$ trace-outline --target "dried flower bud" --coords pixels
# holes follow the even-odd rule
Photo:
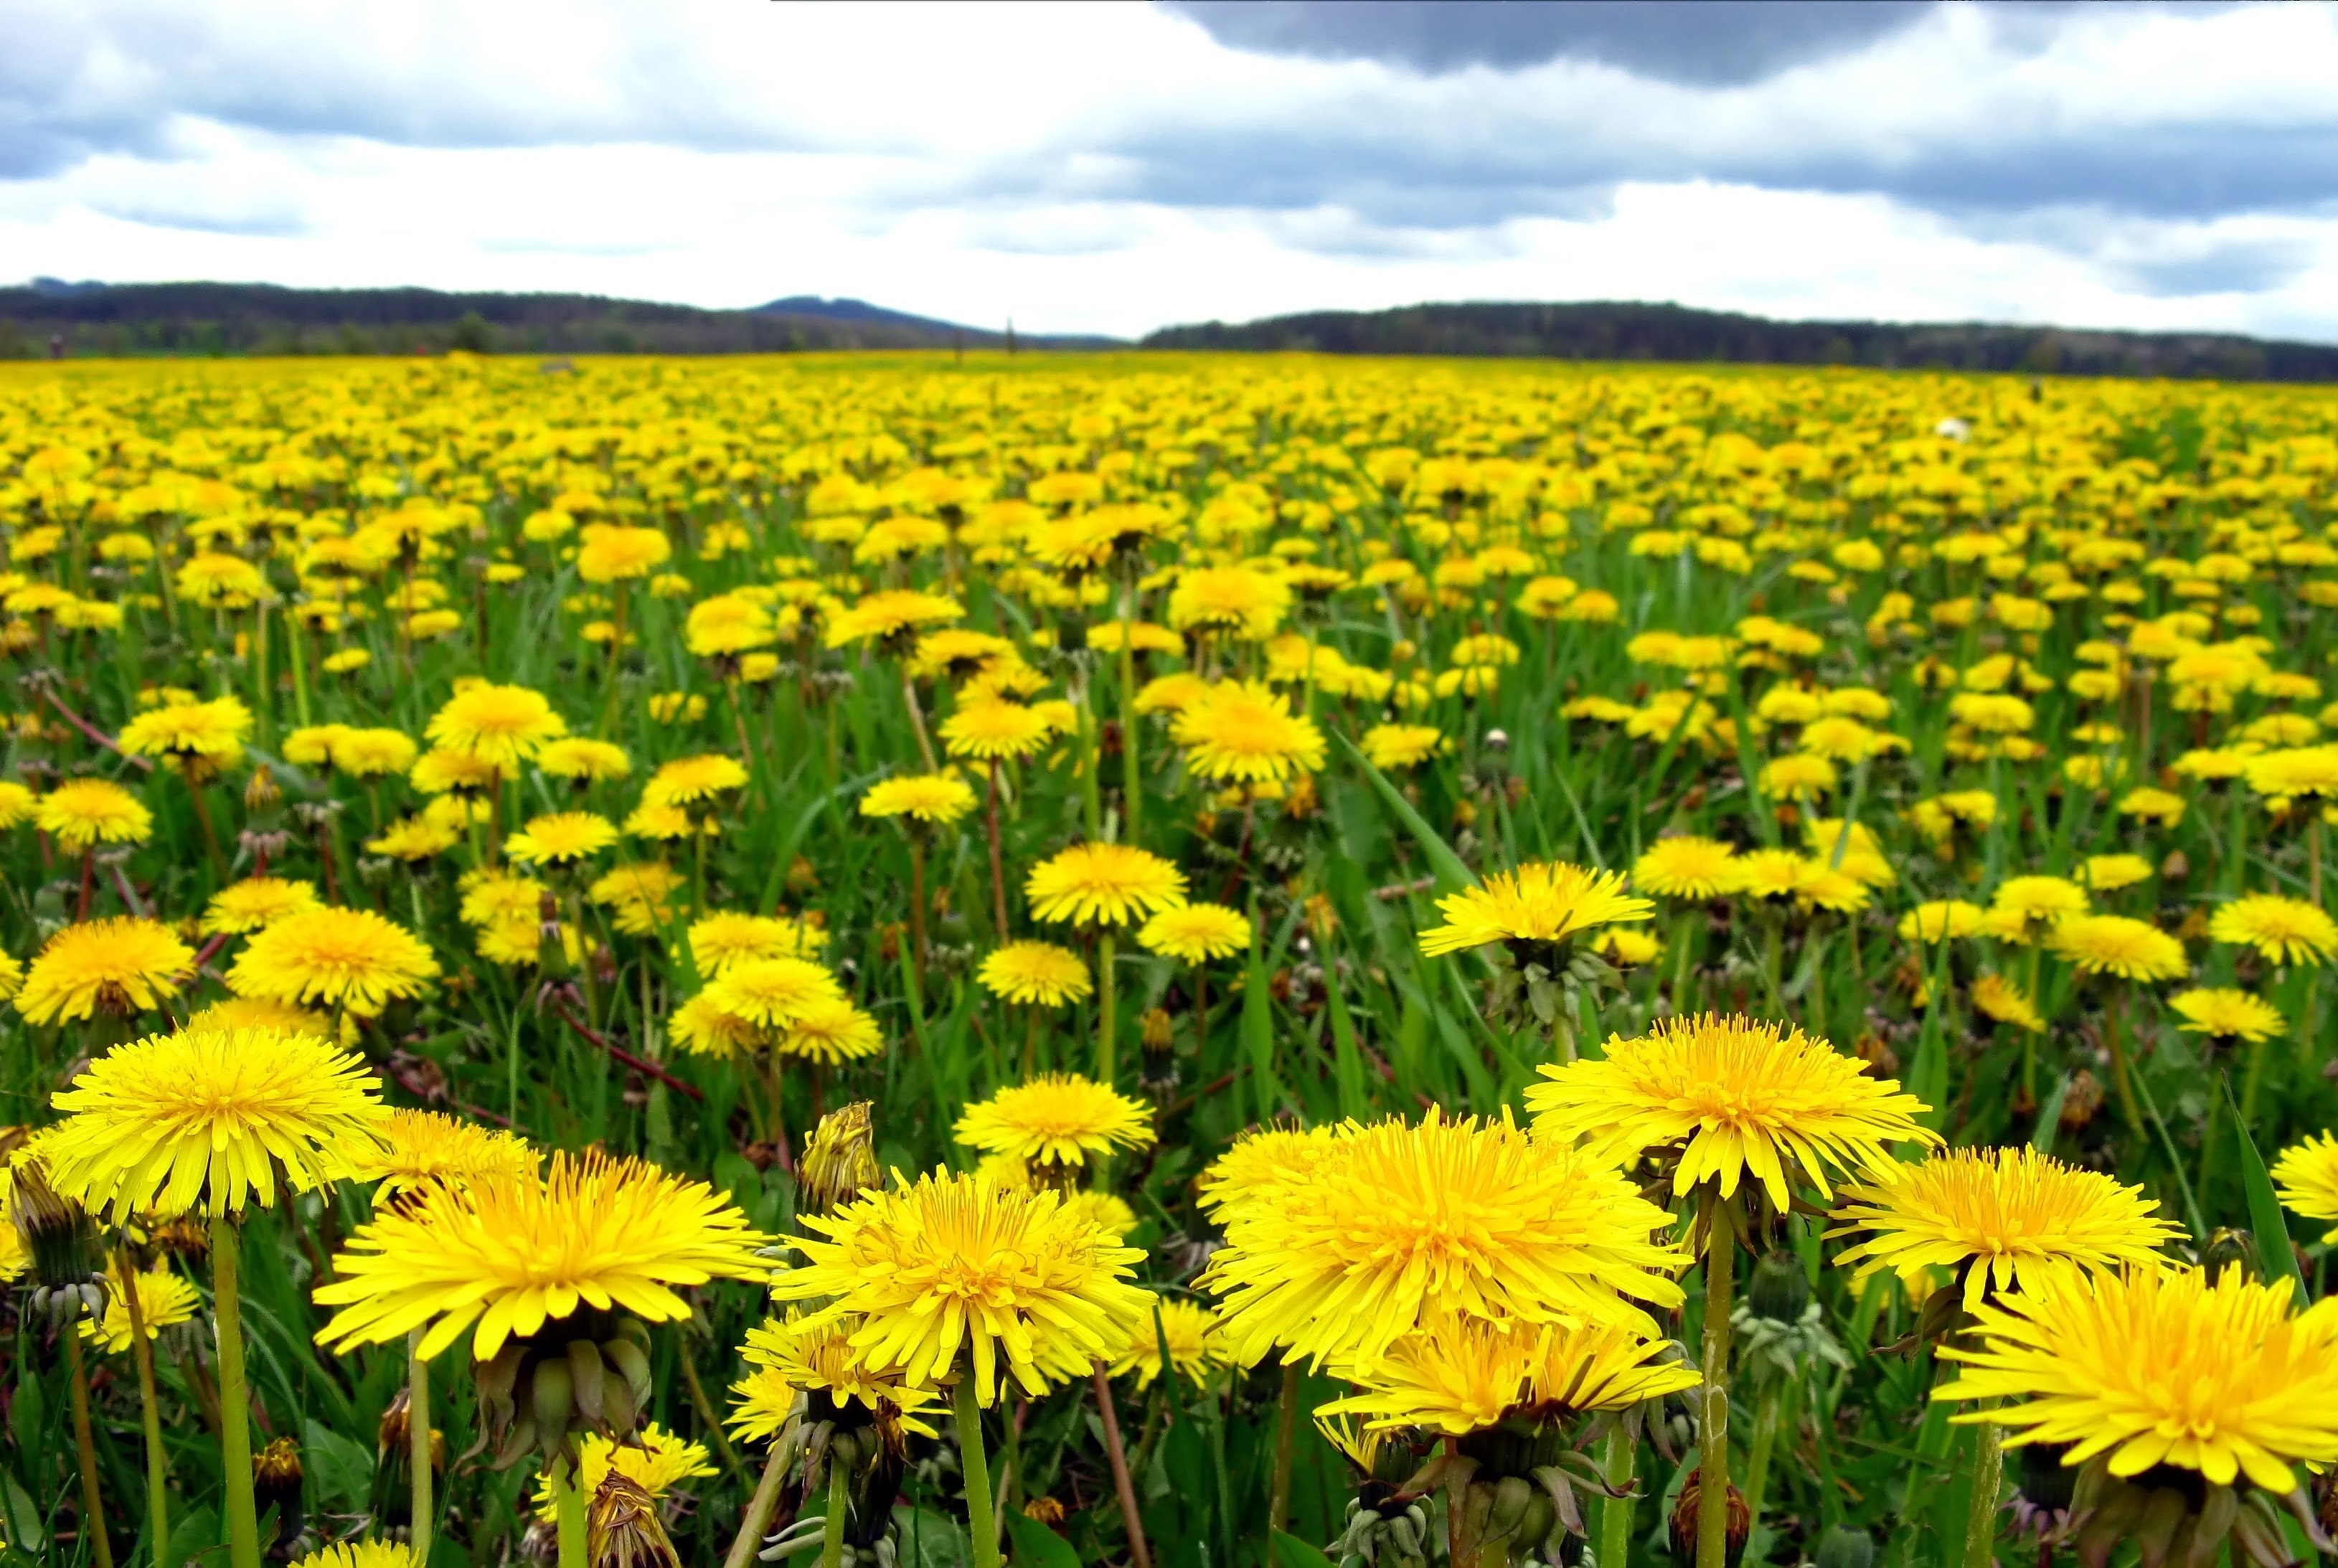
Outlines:
[[[681,1568],[679,1557],[659,1517],[655,1500],[640,1485],[612,1466],[587,1504],[585,1559],[589,1568]]]

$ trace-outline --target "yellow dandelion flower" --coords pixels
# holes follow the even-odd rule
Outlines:
[[[1228,956],[1247,947],[1252,935],[1251,921],[1240,911],[1215,903],[1198,903],[1163,911],[1152,916],[1137,932],[1137,941],[1147,951],[1192,965]]]
[[[762,1044],[765,1034],[757,1024],[723,1008],[721,1004],[702,992],[674,1009],[668,1021],[673,1042],[689,1054],[725,1057],[753,1051]]]
[[[1014,1157],[1028,1164],[1076,1168],[1085,1165],[1088,1155],[1150,1145],[1154,1141],[1150,1107],[1105,1085],[1076,1074],[1051,1073],[998,1091],[987,1101],[968,1106],[952,1132],[959,1144]]]
[[[376,1184],[376,1200],[433,1182],[458,1183],[488,1177],[516,1177],[534,1171],[538,1159],[535,1152],[519,1136],[429,1111],[398,1109],[378,1128],[379,1146],[361,1150],[351,1158],[353,1179]]]
[[[113,1355],[131,1349],[134,1339],[127,1296],[134,1288],[140,1310],[139,1325],[149,1340],[158,1338],[162,1330],[192,1319],[201,1305],[196,1290],[168,1267],[140,1272],[125,1279],[118,1265],[109,1269],[106,1308],[102,1318],[93,1321],[84,1318],[78,1328],[82,1338]]]
[[[597,1431],[584,1435],[578,1455],[575,1485],[587,1499],[593,1496],[612,1470],[635,1484],[655,1502],[687,1480],[719,1474],[706,1449],[700,1444],[678,1437],[653,1420],[618,1442]],[[549,1522],[556,1516],[549,1484],[540,1477],[535,1500],[535,1517]]]
[[[2324,1131],[2281,1152],[2271,1171],[2282,1204],[2305,1219],[2338,1222],[2338,1136]],[[2320,1238],[2324,1246],[2338,1240],[2338,1225]]]
[[[152,833],[152,818],[149,810],[133,793],[110,781],[93,779],[68,779],[40,798],[33,817],[37,827],[51,835],[62,848],[78,853],[100,843],[145,843]]]
[[[954,599],[917,590],[888,590],[867,595],[830,617],[824,632],[825,646],[834,649],[866,642],[895,642],[923,628],[962,619],[967,612]]]
[[[2217,943],[2254,947],[2264,957],[2277,964],[2317,966],[2338,950],[2338,925],[2322,907],[2305,901],[2272,894],[2251,894],[2219,906],[2211,917],[2208,934]]]
[[[1556,944],[1600,925],[1645,921],[1654,910],[1650,901],[1626,894],[1624,876],[1561,862],[1523,864],[1514,871],[1494,873],[1480,886],[1439,898],[1439,906],[1448,924],[1420,934],[1422,954],[1436,956],[1497,942]]]
[[[784,957],[811,958],[826,946],[829,936],[823,927],[805,920],[715,911],[691,924],[687,932],[693,957],[701,975],[719,977],[739,964],[757,959]]]
[[[724,1423],[737,1440],[748,1443],[762,1442],[776,1436],[797,1416],[803,1395],[784,1373],[770,1367],[752,1367],[747,1376],[732,1384],[732,1411]]]
[[[686,876],[663,861],[645,861],[621,866],[595,879],[587,889],[587,897],[595,906],[612,911],[617,931],[625,935],[646,936],[660,933],[673,915],[666,900],[686,885]]]
[[[1975,1009],[1991,1020],[2033,1033],[2045,1033],[2046,1025],[2029,996],[2018,985],[1995,973],[1979,975],[1971,985],[1970,997]]]
[[[1093,983],[1086,966],[1078,955],[1053,944],[1033,940],[1022,940],[1007,943],[986,956],[977,973],[978,981],[991,993],[1012,1004],[1057,1008],[1086,998],[1093,992]]]
[[[747,1022],[762,1027],[788,1027],[815,1004],[839,999],[842,994],[834,976],[816,964],[802,959],[783,957],[751,960],[732,966],[721,977],[710,983],[703,993],[714,1005]]]
[[[1623,1325],[1652,1335],[1655,1325],[1636,1301],[1675,1308],[1684,1294],[1670,1276],[1688,1260],[1678,1250],[1650,1240],[1669,1223],[1665,1212],[1638,1196],[1614,1165],[1499,1121],[1445,1120],[1434,1106],[1421,1123],[1347,1124],[1319,1142],[1282,1148],[1286,1173],[1265,1202],[1247,1197],[1220,1208],[1227,1240],[1198,1281],[1218,1295],[1223,1340],[1237,1364],[1252,1365],[1278,1346],[1319,1366],[1366,1367],[1422,1324],[1451,1311],[1540,1325],[1566,1320]]]
[[[173,704],[150,710],[128,721],[117,738],[117,744],[125,754],[159,757],[182,762],[199,759],[215,762],[240,757],[255,721],[250,710],[237,698],[224,697],[211,701]]]
[[[2177,1027],[2183,1032],[2203,1034],[2215,1041],[2242,1040],[2254,1043],[2286,1034],[2287,1022],[2279,1009],[2258,995],[2235,988],[2193,988],[2171,996],[2168,1006],[2184,1021]]]
[[[1095,842],[1073,845],[1032,869],[1025,889],[1034,917],[1044,921],[1117,926],[1185,902],[1185,877],[1173,864],[1147,851],[1118,843]]]
[[[1190,568],[1180,573],[1168,603],[1168,623],[1177,631],[1225,631],[1247,641],[1261,642],[1272,635],[1290,609],[1292,590],[1282,577],[1243,566]]]
[[[293,1562],[290,1568],[424,1568],[410,1544],[368,1539],[362,1542],[340,1542],[324,1545]]]
[[[1930,945],[1970,936],[1981,928],[1985,913],[1979,906],[1961,899],[1927,901],[1918,904],[1900,919],[1895,933],[1903,940]]]
[[[333,1260],[336,1279],[314,1291],[319,1304],[341,1308],[317,1337],[337,1350],[394,1340],[427,1325],[419,1353],[434,1357],[472,1328],[473,1359],[492,1360],[510,1338],[526,1338],[584,1307],[617,1308],[651,1322],[686,1319],[693,1308],[674,1288],[702,1285],[714,1279],[761,1279],[771,1266],[757,1250],[769,1242],[725,1197],[702,1181],[671,1174],[643,1161],[555,1152],[545,1171],[491,1175],[459,1185],[428,1184],[402,1205],[378,1210]]]
[[[734,759],[716,752],[679,760],[662,765],[643,788],[642,799],[644,806],[680,807],[699,803],[743,788],[750,781],[749,770]]]
[[[2245,764],[2245,774],[2250,790],[2275,799],[2338,798],[2338,744],[2271,750],[2250,757]]]
[[[461,837],[451,828],[422,817],[406,817],[394,823],[379,836],[365,842],[368,853],[410,862],[427,859],[445,851],[458,842]]]
[[[860,815],[874,818],[908,817],[918,822],[948,826],[957,821],[973,808],[977,799],[971,788],[953,772],[900,776],[879,781],[863,797],[859,806]]]
[[[1838,1256],[1838,1264],[1856,1267],[1855,1280],[1886,1269],[1912,1284],[1937,1268],[1958,1273],[1968,1311],[1987,1297],[2020,1289],[2033,1295],[2068,1287],[2080,1273],[2165,1264],[2160,1250],[2182,1233],[2157,1215],[2157,1203],[2108,1175],[2078,1169],[2027,1148],[1944,1150],[1920,1164],[1901,1166],[1882,1181],[1847,1189],[1828,1236],[1862,1235],[1864,1239]]]
[[[1168,1363],[1185,1382],[1195,1383],[1220,1361],[1212,1339],[1216,1319],[1208,1308],[1187,1298],[1156,1298],[1144,1319],[1137,1325],[1127,1350],[1108,1367],[1109,1375],[1116,1378],[1135,1374],[1137,1387],[1149,1388],[1162,1373],[1164,1342]]]
[[[1251,783],[1289,779],[1296,775],[1319,771],[1323,765],[1326,743],[1321,730],[1310,719],[1292,713],[1284,699],[1263,684],[1227,681],[1213,686],[1174,715],[1171,738],[1184,749],[1186,766],[1198,779]]]
[[[616,843],[616,827],[598,813],[574,811],[538,816],[529,820],[524,831],[511,836],[505,846],[508,855],[520,864],[565,866],[583,860]]]
[[[772,1045],[781,1055],[816,1061],[830,1067],[875,1055],[883,1049],[883,1036],[875,1018],[840,995],[814,1001],[797,1011],[781,1029]]]
[[[264,1030],[204,1030],[154,1036],[116,1047],[95,1060],[52,1104],[69,1115],[44,1137],[42,1150],[55,1188],[90,1208],[105,1206],[117,1221],[137,1212],[241,1214],[249,1200],[273,1207],[279,1173],[293,1192],[351,1176],[353,1157],[376,1142],[388,1112],[363,1060],[314,1036]]]
[[[2107,1453],[2111,1475],[2134,1477],[2161,1465],[2195,1471],[2214,1485],[2230,1485],[2241,1478],[2284,1497],[2299,1485],[2291,1461],[2323,1468],[2338,1460],[2338,1304],[2293,1313],[2288,1279],[2262,1284],[2230,1268],[2211,1286],[2201,1269],[2149,1270],[2093,1276],[2085,1285],[2038,1298],[2024,1295],[1979,1306],[1973,1348],[1944,1348],[1940,1355],[1964,1366],[1960,1377],[1934,1391],[1940,1399],[2009,1401],[1957,1417],[2019,1428],[2006,1445],[2068,1445],[2061,1463],[2074,1467]]]
[[[1630,880],[1636,891],[1658,897],[1702,900],[1737,891],[1742,873],[1735,848],[1722,841],[1691,835],[1678,835],[1657,839],[1634,864]]]
[[[354,777],[368,778],[404,773],[415,764],[418,749],[411,738],[394,729],[350,729],[333,736],[330,744],[330,758],[333,767]]]
[[[321,906],[313,885],[306,881],[271,877],[250,877],[222,889],[210,900],[200,927],[205,935],[242,934],[257,931],[285,916]]]
[[[2064,877],[2043,875],[2027,875],[2006,878],[1992,895],[1990,908],[2017,921],[2031,940],[2044,930],[2075,916],[2084,915],[2089,906],[2086,889]]]
[[[630,760],[623,748],[610,742],[585,738],[565,737],[547,741],[535,755],[535,764],[538,770],[550,777],[566,779],[582,784],[624,778],[632,770]]]
[[[1055,728],[1047,717],[1031,707],[1004,700],[965,702],[942,723],[940,731],[948,755],[954,759],[988,760],[1019,760],[1036,754],[1053,735]]]
[[[1360,749],[1375,768],[1387,771],[1415,767],[1450,749],[1450,742],[1439,728],[1429,725],[1383,723],[1370,727],[1361,739]]]
[[[1892,1081],[1871,1078],[1863,1063],[1797,1029],[1751,1018],[1708,1015],[1656,1020],[1640,1039],[1610,1038],[1604,1059],[1541,1066],[1546,1082],[1529,1086],[1527,1098],[1538,1134],[1581,1142],[1592,1157],[1631,1163],[1652,1150],[1676,1150],[1672,1190],[1685,1195],[1712,1179],[1727,1199],[1748,1173],[1761,1184],[1777,1210],[1787,1210],[1796,1176],[1826,1197],[1829,1167],[1885,1178],[1896,1164],[1890,1145],[1901,1141],[1936,1145],[1940,1140],[1912,1119],[1927,1108]]]
[[[437,747],[506,774],[536,754],[545,743],[566,733],[566,724],[543,694],[526,687],[481,681],[456,693],[429,720],[425,736]]]
[[[285,917],[251,936],[227,975],[229,988],[237,994],[294,1004],[343,1005],[369,1015],[380,1012],[390,1001],[419,995],[439,968],[427,946],[407,930],[370,910],[323,906]]]
[[[971,1371],[977,1404],[993,1405],[1003,1389],[1000,1367],[1027,1394],[1036,1395],[1117,1356],[1148,1312],[1148,1294],[1129,1282],[1130,1269],[1144,1254],[1113,1243],[1053,1191],[1009,1191],[990,1178],[938,1171],[846,1205],[830,1217],[803,1216],[801,1224],[822,1237],[797,1243],[810,1262],[776,1276],[771,1293],[781,1300],[828,1299],[807,1321],[815,1325],[853,1314],[862,1321],[849,1341],[861,1365],[895,1368],[911,1384],[941,1386]]]
[[[2128,980],[2153,981],[2179,978],[2188,972],[2188,963],[2181,942],[2144,920],[2112,915],[2090,915],[2069,917],[2054,927],[2048,940],[2049,949],[2086,975],[2110,975]]]
[[[30,1024],[86,1021],[102,1003],[111,1010],[143,1012],[158,1005],[159,999],[177,992],[179,979],[192,968],[194,952],[160,923],[131,917],[117,917],[68,926],[57,933],[31,961],[14,1004]]]
[[[1441,1318],[1398,1342],[1376,1361],[1355,1371],[1360,1391],[1320,1407],[1318,1416],[1362,1416],[1371,1430],[1417,1426],[1459,1437],[1514,1421],[1539,1427],[1595,1411],[1616,1410],[1698,1386],[1700,1374],[1685,1361],[1655,1359],[1670,1348],[1620,1326],[1575,1327],[1488,1321],[1457,1315]]]
[[[2078,878],[2087,888],[2095,893],[2117,891],[2148,880],[2154,873],[2151,864],[2140,856],[2125,853],[2089,856],[2083,863]]]
[[[740,1353],[747,1366],[777,1375],[799,1391],[819,1391],[835,1407],[857,1406],[873,1415],[889,1404],[904,1415],[903,1430],[928,1436],[935,1436],[934,1429],[918,1416],[932,1412],[938,1403],[934,1390],[906,1380],[899,1368],[867,1361],[857,1354],[853,1339],[864,1325],[859,1316],[850,1313],[813,1320],[801,1308],[791,1308],[783,1318],[768,1318],[748,1333]]]

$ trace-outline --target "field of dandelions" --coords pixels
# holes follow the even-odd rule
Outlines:
[[[1887,374],[1159,357],[526,361],[436,359],[0,367],[0,1504],[6,1563],[623,1568],[784,1560],[834,1568],[1323,1568],[2308,1561],[2338,1522],[2338,1307],[2323,1297],[2338,1188],[2323,837],[2338,812],[2338,395],[2324,390]]]

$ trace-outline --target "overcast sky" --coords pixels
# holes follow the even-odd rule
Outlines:
[[[783,5],[745,0],[415,0],[342,5],[329,0],[0,0],[0,276],[576,290],[733,307],[792,294],[845,295],[976,324],[1135,335],[1162,323],[1444,299],[1655,299],[1790,317],[1987,319],[2225,329],[2338,341],[2338,8],[2322,5],[1534,4]]]

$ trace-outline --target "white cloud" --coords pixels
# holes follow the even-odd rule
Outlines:
[[[1725,89],[1671,85],[1583,61],[1431,75],[1369,60],[1290,59],[1225,49],[1184,16],[1142,6],[448,5],[47,5],[1,0],[0,137],[0,251],[22,272],[125,280],[211,277],[305,284],[572,289],[731,306],[803,292],[854,294],[918,312],[1037,330],[1139,332],[1167,321],[1448,299],[1650,298],[1793,316],[2009,319],[2338,334],[2338,11],[2297,5],[2221,12],[2084,9],[2054,26],[1953,6],[1867,47]]]

